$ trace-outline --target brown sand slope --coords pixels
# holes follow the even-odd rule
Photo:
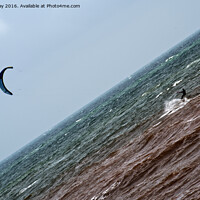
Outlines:
[[[150,128],[140,136],[134,139],[127,145],[112,154],[105,160],[86,169],[77,177],[71,179],[67,182],[54,189],[51,189],[45,199],[66,200],[100,200],[104,199],[111,200],[165,200],[173,199],[175,200],[192,199],[196,200],[200,199],[200,95],[189,101],[184,107],[176,112],[161,118],[160,123]]]

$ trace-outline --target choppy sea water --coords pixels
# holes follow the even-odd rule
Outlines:
[[[164,114],[172,112],[175,108],[176,104],[184,106],[191,97],[199,93],[200,83],[200,33],[195,34],[149,64],[144,67],[136,73],[132,75],[109,91],[66,119],[51,130],[47,132],[0,164],[0,199],[34,199],[48,192],[49,188],[53,188],[61,184],[64,184],[66,180],[78,175],[85,168],[104,159],[114,151],[124,145],[133,138],[140,134],[150,126],[156,125]],[[183,88],[187,91],[187,99],[183,103],[179,100],[182,94],[176,93]]]

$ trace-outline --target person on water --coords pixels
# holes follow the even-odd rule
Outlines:
[[[183,90],[177,93],[182,93],[182,95],[181,99],[183,99],[186,95],[186,90],[185,89],[181,89]]]

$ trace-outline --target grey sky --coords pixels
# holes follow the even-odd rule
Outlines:
[[[5,71],[4,81],[7,87],[15,95],[9,96],[0,91],[1,106],[0,123],[1,128],[0,137],[0,160],[5,158],[55,125],[118,83],[155,58],[199,29],[200,25],[200,0],[194,0],[95,0],[75,0],[71,1],[65,0],[32,0],[28,3],[72,3],[81,5],[81,9],[0,9],[0,70],[7,66],[13,66],[15,69]],[[28,1],[13,0],[12,3],[27,3]],[[9,3],[5,1],[0,4]]]

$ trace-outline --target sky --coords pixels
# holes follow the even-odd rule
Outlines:
[[[0,100],[1,104],[0,115],[0,161],[4,159],[24,146],[102,94],[172,47],[200,29],[200,0],[194,0],[108,0],[23,0],[13,0],[9,3],[24,4],[73,4],[80,5],[80,8],[41,8],[37,9],[25,8],[0,9],[0,70],[8,66],[14,66],[4,73],[4,81],[7,88],[12,92],[13,96],[8,95],[0,91]],[[9,1],[3,0],[0,4],[5,6]]]

